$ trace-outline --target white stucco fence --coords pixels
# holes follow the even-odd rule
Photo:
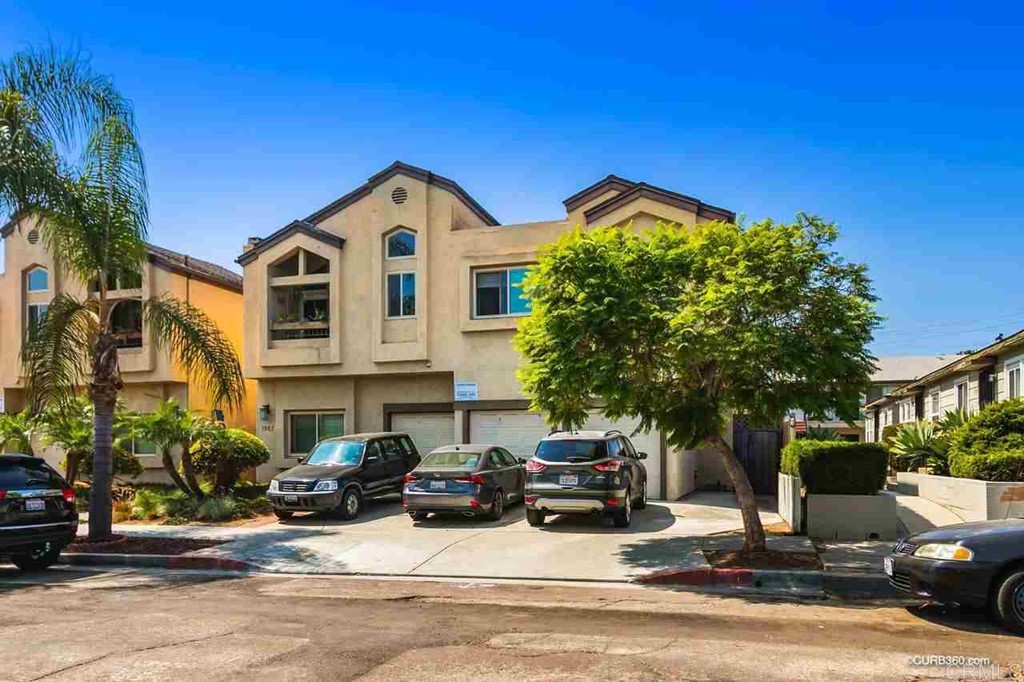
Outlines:
[[[802,483],[799,477],[781,473],[778,477],[778,513],[796,534],[804,532],[803,521],[801,491]]]
[[[901,535],[897,511],[895,495],[883,492],[873,495],[837,495],[807,494],[805,507],[801,498],[802,480],[798,477],[780,473],[778,477],[778,514],[788,523],[795,533],[805,532],[812,538],[831,540],[895,540]]]
[[[899,472],[897,476],[897,492],[921,497],[930,500],[947,508],[965,521],[977,521],[1024,517],[1024,482],[994,482],[906,472]]]

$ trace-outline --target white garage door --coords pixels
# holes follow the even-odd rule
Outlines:
[[[422,456],[441,446],[448,445],[455,443],[454,413],[402,413],[392,415],[392,431],[408,433]]]
[[[470,413],[470,428],[471,442],[479,444],[499,444],[519,457],[531,457],[535,451],[538,443],[551,429],[538,414],[521,411],[475,411]],[[651,497],[659,496],[661,487],[660,456],[660,437],[658,432],[631,434],[639,422],[632,420],[610,421],[595,412],[584,428],[596,430],[618,429],[630,438],[637,450],[649,454],[643,462],[648,473],[648,490]]]

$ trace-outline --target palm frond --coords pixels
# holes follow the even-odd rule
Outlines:
[[[63,203],[63,185],[61,181],[60,163],[51,143],[38,128],[39,115],[20,93],[8,90],[0,90],[0,214],[22,215],[44,212],[49,205]]]
[[[166,347],[189,376],[194,378],[200,383],[215,405],[222,405],[231,408],[239,407],[245,394],[244,380],[235,348],[212,319],[199,309],[189,303],[170,296],[158,296],[144,302],[144,321],[157,347]]]
[[[98,321],[95,303],[90,301],[83,302],[65,294],[60,294],[51,300],[46,312],[36,328],[28,331],[22,349],[22,364],[26,379],[27,401],[30,409],[36,413],[48,404],[66,404],[74,399],[80,387],[90,372],[90,352],[94,348],[98,327]]]

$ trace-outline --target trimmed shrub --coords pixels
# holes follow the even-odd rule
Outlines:
[[[144,467],[138,458],[116,443],[111,450],[113,474],[114,478],[135,478],[143,473]],[[93,468],[93,458],[91,454],[82,458],[80,473],[86,477],[91,479]]]
[[[135,494],[131,511],[132,518],[143,520],[155,518],[160,515],[163,497],[157,490],[143,488],[138,490]]]
[[[1020,450],[997,451],[985,454],[971,455],[958,454],[950,458],[950,472],[954,477],[975,479],[986,481],[1019,482],[1024,480],[1024,449]]]
[[[228,428],[216,428],[206,432],[192,447],[193,463],[197,472],[213,480],[215,490],[224,494],[230,493],[243,470],[266,463],[271,456],[264,442],[256,436],[242,429]]]
[[[809,494],[853,494],[868,495],[877,493],[885,484],[889,456],[887,450],[879,443],[797,440],[787,445],[782,454],[781,469],[783,473],[799,476]]]
[[[228,520],[234,518],[236,513],[236,508],[235,501],[230,498],[212,497],[206,499],[200,503],[196,512],[195,517],[200,520],[211,521],[217,521]]]
[[[1024,399],[1016,399],[990,404],[973,416],[963,425],[950,435],[950,455],[983,455],[998,451],[1015,450],[1024,450]]]

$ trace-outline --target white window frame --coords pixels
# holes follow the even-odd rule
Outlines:
[[[970,399],[969,392],[969,379],[965,379],[954,382],[954,395],[955,409],[959,411],[969,412]],[[963,395],[964,397],[964,404],[960,405],[960,386],[964,387]]]
[[[294,416],[315,416],[316,434],[316,444],[321,441],[319,429],[321,416],[341,416],[343,421],[343,435],[348,433],[348,425],[346,415],[344,409],[327,409],[323,410],[292,410],[286,412],[286,420],[287,430],[285,442],[288,457],[305,457],[309,452],[297,453],[291,452],[292,418]]]
[[[417,258],[419,245],[418,240],[418,234],[413,230],[402,228],[390,232],[385,236],[384,245],[384,258],[388,261],[393,261],[408,260]],[[413,254],[404,256],[389,256],[389,242],[391,238],[402,233],[408,234],[413,237],[414,243]]]
[[[403,320],[414,319],[417,317],[418,305],[418,295],[416,290],[418,287],[418,272],[415,270],[405,270],[401,271],[390,271],[385,273],[385,319],[390,320]],[[399,309],[402,310],[405,293],[404,288],[405,280],[404,275],[413,275],[413,305],[414,311],[412,315],[401,314],[393,316],[389,314],[390,293],[389,286],[389,278],[392,276],[399,276]]]
[[[904,423],[916,421],[915,398],[906,398],[899,401],[898,409],[899,413],[899,422]]]
[[[929,391],[927,396],[928,402],[929,417],[933,420],[937,420],[941,415],[941,388],[934,388]]]
[[[45,293],[50,291],[51,274],[47,267],[41,266],[33,266],[24,271],[24,284],[26,293],[31,294],[36,294]],[[33,272],[41,271],[45,273],[46,277],[46,287],[41,289],[31,289],[29,286],[29,277]]]
[[[472,319],[481,319],[485,320],[507,318],[511,318],[528,316],[531,312],[513,313],[502,313],[491,315],[479,315],[477,312],[477,275],[488,273],[506,271],[506,301],[511,302],[511,279],[509,275],[511,270],[516,269],[516,270],[523,269],[527,270],[531,267],[530,263],[513,265],[472,269],[471,274],[472,300]]]
[[[1024,396],[1024,355],[1006,359],[1004,366],[1004,379],[1006,386],[1006,399],[1020,398]],[[1010,395],[1011,385],[1011,374],[1017,372],[1017,395]]]

